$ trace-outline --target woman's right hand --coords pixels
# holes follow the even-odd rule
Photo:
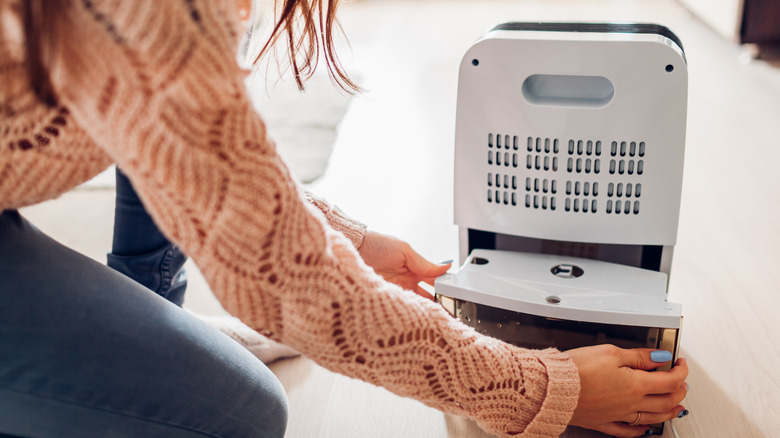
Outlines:
[[[596,430],[619,437],[637,437],[645,434],[648,429],[647,425],[661,422],[675,418],[685,409],[680,403],[687,395],[687,385],[685,381],[688,374],[688,368],[685,359],[678,359],[674,367],[669,371],[649,372],[667,362],[654,362],[651,358],[652,349],[623,349],[610,345],[599,345],[566,351],[574,361],[578,369],[581,385],[579,400],[570,424],[581,427]]]

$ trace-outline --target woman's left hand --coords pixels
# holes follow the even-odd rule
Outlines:
[[[370,266],[387,281],[412,291],[425,298],[433,300],[432,296],[419,285],[420,281],[432,285],[435,279],[446,272],[452,263],[438,265],[430,262],[413,250],[409,244],[399,239],[368,230],[364,236],[363,241],[358,251],[366,264]]]

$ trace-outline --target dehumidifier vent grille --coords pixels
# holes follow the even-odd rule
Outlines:
[[[636,178],[644,173],[645,142],[625,141],[610,141],[573,139],[563,142],[556,138],[489,133],[487,145],[489,171],[487,175],[487,203],[511,206],[524,206],[529,209],[556,211],[559,207],[566,212],[598,214],[639,214],[642,185]],[[608,175],[600,176],[602,159],[609,161]],[[560,182],[562,193],[558,194],[559,176],[566,174],[571,178]],[[559,160],[565,160],[565,171],[561,168],[559,174]],[[626,175],[631,175],[631,182],[626,181]],[[612,181],[607,184],[605,177]]]

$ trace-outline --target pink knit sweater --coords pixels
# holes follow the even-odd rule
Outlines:
[[[249,102],[243,82],[246,73],[235,64],[238,30],[236,5],[224,0],[140,1],[72,1],[65,15],[64,49],[49,73],[61,105],[53,109],[36,102],[25,72],[24,38],[17,0],[0,0],[0,209],[20,207],[52,198],[83,182],[115,161],[127,173],[158,225],[194,259],[225,308],[257,330],[304,353],[328,369],[378,385],[441,410],[476,419],[483,428],[500,436],[548,437],[560,435],[570,419],[579,397],[579,377],[570,357],[555,350],[535,351],[520,349],[478,334],[450,317],[441,307],[384,281],[362,262],[354,246],[360,245],[364,228],[320,200],[308,202],[289,174],[266,135],[264,124]]]

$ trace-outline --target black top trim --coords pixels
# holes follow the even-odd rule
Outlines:
[[[669,29],[663,25],[640,23],[593,23],[537,22],[507,22],[495,26],[491,31],[501,30],[512,31],[537,31],[562,32],[616,33],[643,34],[655,34],[663,36],[674,42],[681,50],[684,55],[684,48],[679,38]]]

